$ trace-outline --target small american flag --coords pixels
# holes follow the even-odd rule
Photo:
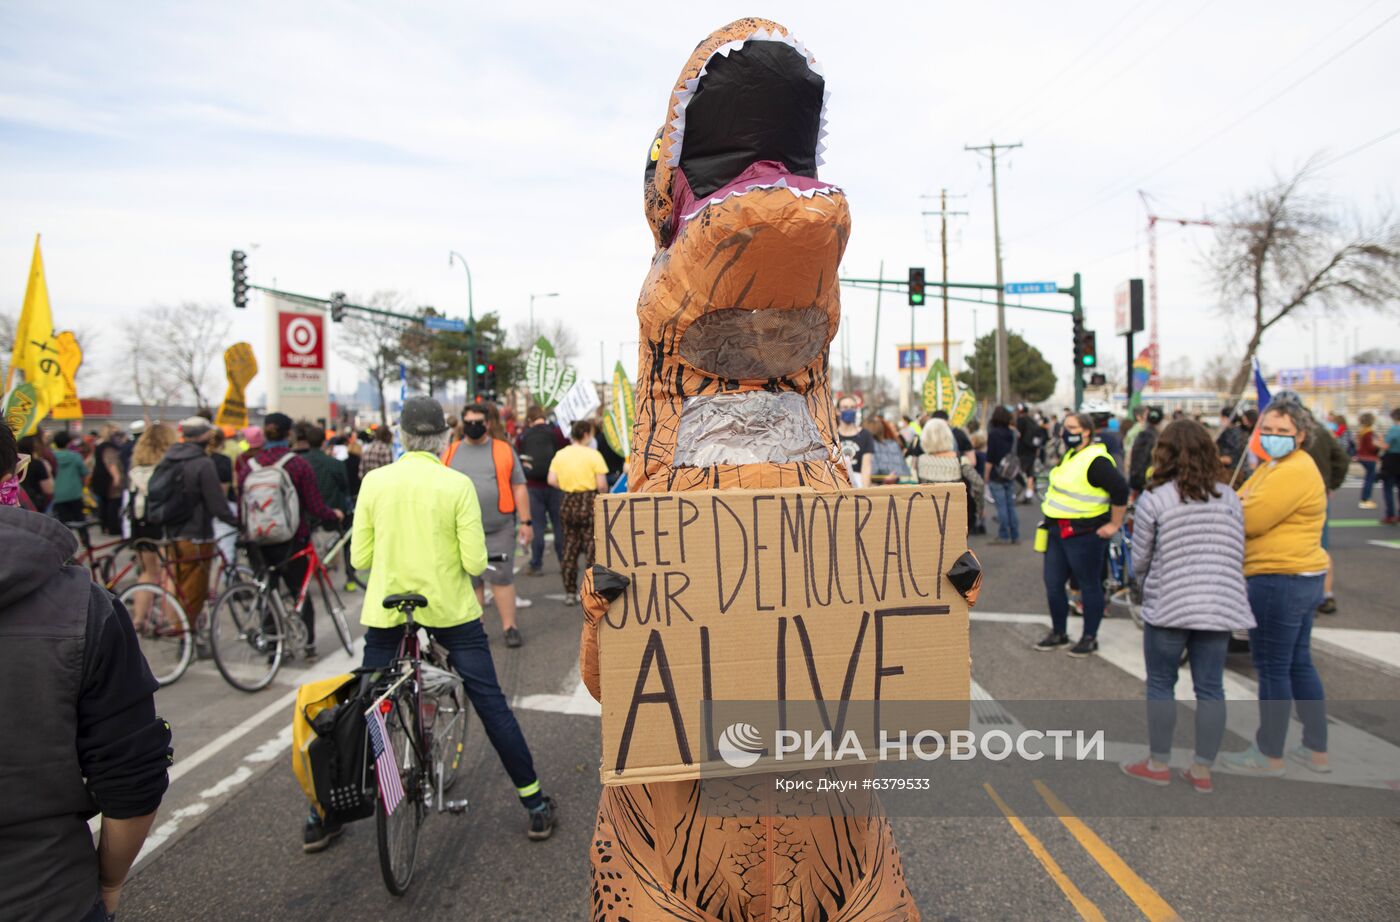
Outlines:
[[[386,813],[392,814],[403,798],[404,794],[398,768],[393,750],[388,744],[387,730],[383,716],[378,708],[374,708],[367,717],[368,730],[375,761],[379,787]]]

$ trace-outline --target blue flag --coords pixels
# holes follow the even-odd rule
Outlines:
[[[1270,393],[1262,374],[1257,356],[1252,359],[1253,369],[1253,374],[1256,391],[1257,406],[1261,413],[1268,405],[1271,399]]]

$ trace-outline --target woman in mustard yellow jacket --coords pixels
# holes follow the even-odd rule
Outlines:
[[[1258,678],[1260,725],[1250,749],[1222,756],[1223,768],[1237,773],[1275,777],[1285,774],[1284,750],[1290,715],[1294,701],[1303,727],[1303,741],[1287,757],[1313,771],[1328,772],[1327,729],[1323,687],[1310,655],[1310,637],[1314,613],[1321,602],[1328,558],[1320,543],[1327,505],[1326,490],[1317,466],[1304,448],[1313,425],[1310,412],[1294,399],[1278,399],[1270,403],[1258,421],[1262,449],[1269,457],[1238,490],[1244,509],[1246,543],[1244,564],[1249,602],[1258,626],[1250,630],[1251,654]]]

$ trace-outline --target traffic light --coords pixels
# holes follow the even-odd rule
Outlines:
[[[488,365],[486,350],[480,346],[475,349],[473,370],[474,376],[474,383],[473,392],[479,395],[484,394],[488,389],[487,381],[488,367],[495,367]]]
[[[231,253],[233,296],[233,301],[235,308],[242,309],[247,307],[248,297],[247,299],[248,288],[246,270],[246,254],[242,251],[234,249]]]
[[[330,309],[332,321],[338,323],[343,321],[345,315],[346,301],[346,296],[344,292],[333,292],[331,299],[331,305]]]
[[[908,277],[908,305],[913,306],[922,306],[925,302],[925,271],[923,267],[910,267]]]
[[[1076,370],[1083,366],[1083,350],[1085,331],[1082,314],[1076,312],[1073,316],[1073,360]]]
[[[485,385],[484,392],[494,399],[497,387],[496,371],[496,367],[494,363],[489,361],[486,365],[485,377],[484,381]]]
[[[1095,332],[1086,330],[1083,334],[1082,344],[1080,349],[1081,359],[1081,366],[1085,368],[1093,368],[1097,366],[1096,343],[1096,336]]]

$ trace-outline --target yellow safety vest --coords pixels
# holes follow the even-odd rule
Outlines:
[[[1110,512],[1109,493],[1092,485],[1088,479],[1089,467],[1096,458],[1103,457],[1113,461],[1104,444],[1096,442],[1067,454],[1049,474],[1049,486],[1040,510],[1046,518],[1063,519],[1093,518]]]

